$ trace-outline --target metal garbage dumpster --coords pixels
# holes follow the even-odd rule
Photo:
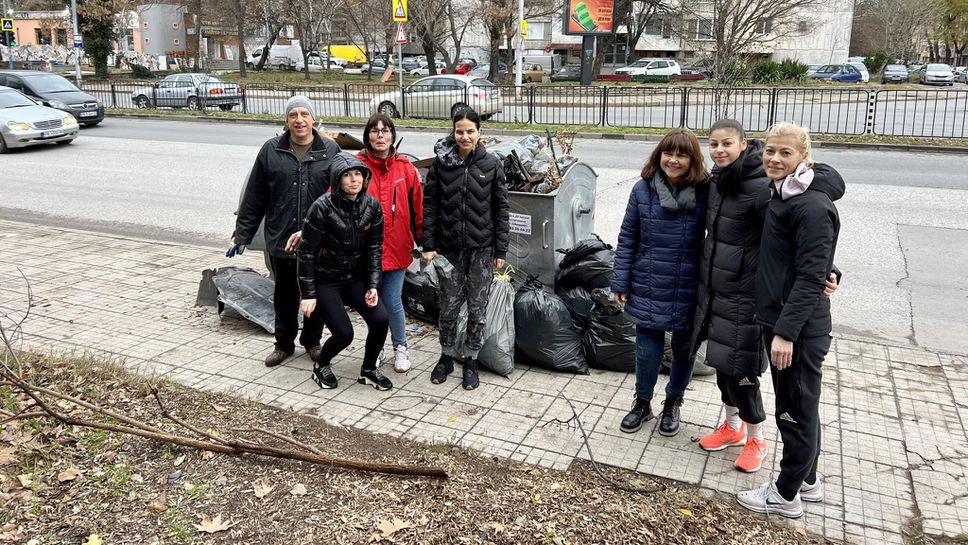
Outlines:
[[[594,226],[597,175],[589,165],[579,162],[574,162],[561,169],[562,183],[555,191],[545,194],[513,191],[509,193],[510,213],[510,240],[508,261],[528,274],[537,276],[548,289],[553,290],[555,274],[563,254],[555,250],[572,248],[578,241],[588,238],[592,235]]]

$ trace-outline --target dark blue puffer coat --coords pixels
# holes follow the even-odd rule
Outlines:
[[[651,180],[639,180],[632,190],[620,233],[614,263],[613,292],[630,294],[625,310],[637,319],[639,327],[667,331],[687,331],[691,329],[696,299],[698,263],[703,235],[708,186],[704,184],[682,189],[675,199],[659,173]]]

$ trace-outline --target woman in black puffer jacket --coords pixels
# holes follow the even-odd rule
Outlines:
[[[480,145],[480,117],[472,110],[462,110],[453,117],[453,133],[435,145],[436,158],[428,173],[424,195],[424,216],[422,244],[424,262],[430,262],[440,252],[453,266],[453,274],[448,278],[440,277],[441,312],[440,317],[441,358],[431,374],[432,383],[442,383],[453,370],[459,309],[466,300],[468,307],[467,339],[462,382],[464,389],[474,389],[479,385],[477,356],[484,342],[485,313],[493,268],[503,268],[509,244],[509,206],[503,166],[500,160]]]
[[[382,269],[383,216],[378,200],[367,193],[366,187],[371,177],[370,170],[357,157],[343,152],[332,160],[330,191],[316,200],[309,209],[297,251],[300,290],[302,295],[301,309],[308,316],[317,311],[332,334],[322,347],[319,359],[314,368],[313,379],[322,388],[336,388],[337,379],[330,366],[334,357],[353,341],[353,328],[344,305],[350,306],[359,313],[367,324],[368,332],[359,382],[371,384],[379,390],[389,390],[393,384],[376,368],[376,360],[388,334],[389,316],[378,296],[377,288],[380,284]]]

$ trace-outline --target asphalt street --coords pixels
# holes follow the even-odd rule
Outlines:
[[[109,118],[100,127],[86,128],[71,146],[33,148],[5,155],[0,163],[0,218],[93,230],[162,241],[190,242],[222,250],[228,246],[241,185],[261,144],[282,128],[263,125],[142,120]],[[968,355],[968,217],[968,183],[964,155],[883,151],[817,149],[816,158],[837,168],[848,182],[847,196],[837,202],[843,223],[836,261],[845,274],[843,285],[834,298],[834,318],[839,332],[916,344],[929,349]],[[595,169],[599,177],[595,217],[597,233],[614,245],[628,196],[654,143],[589,139],[577,139],[574,153]],[[401,131],[403,150],[418,156],[427,156],[441,132]]]

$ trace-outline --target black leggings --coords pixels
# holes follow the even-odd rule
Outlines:
[[[354,337],[353,327],[344,305],[351,307],[364,319],[368,328],[363,361],[362,370],[371,370],[375,368],[378,355],[384,344],[388,333],[389,321],[388,314],[381,300],[375,307],[368,307],[363,299],[367,290],[361,279],[338,283],[330,283],[317,279],[316,283],[317,297],[317,304],[315,312],[332,334],[323,345],[319,360],[320,365],[329,365],[337,354],[350,345]]]

